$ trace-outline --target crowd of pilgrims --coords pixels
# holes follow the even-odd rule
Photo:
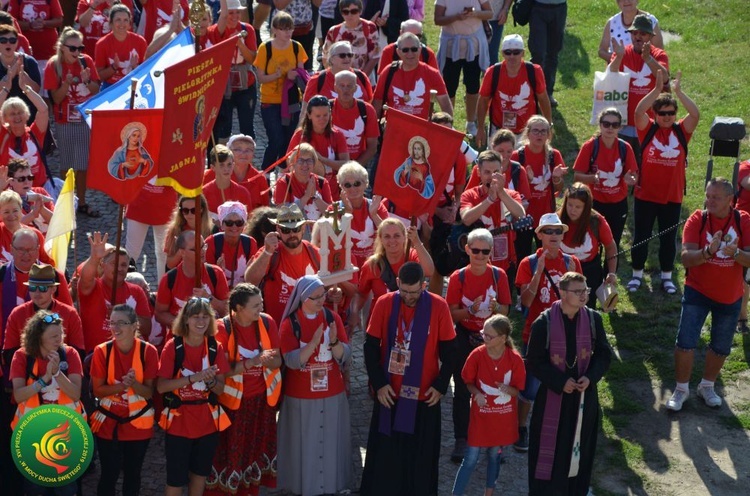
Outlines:
[[[541,463],[540,436],[526,422],[540,382],[527,372],[522,353],[541,380],[540,397],[561,372],[549,372],[545,349],[532,349],[534,321],[576,314],[583,303],[596,307],[591,288],[617,283],[617,256],[628,210],[628,188],[636,186],[636,240],[648,238],[657,217],[662,229],[679,214],[684,184],[685,145],[675,144],[671,153],[654,159],[653,144],[632,147],[653,128],[650,138],[660,145],[676,123],[688,139],[698,122],[698,107],[656,67],[650,85],[628,111],[633,134],[618,138],[624,115],[606,108],[598,118],[598,132],[583,145],[571,173],[553,145],[551,108],[557,106],[547,71],[535,64],[524,69],[525,42],[519,35],[501,36],[510,1],[436,0],[435,23],[442,27],[438,52],[421,43],[424,6],[420,0],[390,0],[390,17],[377,0],[282,1],[269,21],[271,38],[262,43],[252,23],[239,20],[245,9],[237,0],[211,1],[200,26],[194,29],[204,48],[242,32],[214,133],[202,194],[194,198],[150,181],[126,211],[126,245],[118,251],[101,232],[90,233],[90,256],[68,276],[55,268],[43,242],[61,183],[51,175],[46,156],[57,148],[63,169],[74,169],[79,215],[101,214],[86,202],[89,130],[75,106],[125,76],[188,25],[186,0],[79,0],[73,26],[65,26],[59,0],[11,0],[0,14],[0,300],[2,301],[3,444],[20,416],[47,402],[86,412],[93,432],[100,466],[98,494],[113,494],[121,471],[123,495],[139,494],[143,461],[156,424],[166,432],[166,494],[257,494],[261,486],[286,488],[297,495],[334,494],[349,488],[352,481],[349,401],[351,374],[368,374],[374,408],[361,494],[437,494],[441,399],[453,378],[454,449],[451,458],[461,463],[453,493],[463,494],[481,449],[488,449],[486,494],[492,494],[499,472],[502,448],[530,449],[530,467]],[[461,150],[435,211],[416,216],[399,208],[391,199],[371,195],[385,104],[450,128],[461,70],[466,88],[467,131],[488,150],[475,152],[467,144]],[[609,20],[599,55],[618,64],[630,56],[642,65],[666,59],[656,18],[618,0],[621,11]],[[314,221],[333,208],[351,214],[352,262],[359,270],[349,281],[326,287],[318,277],[321,236]],[[595,346],[587,375],[594,387],[610,360],[599,314],[589,313]],[[571,495],[589,489],[598,404],[583,423],[593,427]],[[131,264],[139,258],[150,226],[156,245],[157,290]],[[674,231],[659,238],[663,290],[673,294]],[[44,489],[22,481],[3,449],[2,478],[17,493],[44,494]],[[253,119],[258,104],[269,141],[256,167]],[[365,367],[352,366],[351,334],[365,330]],[[635,253],[628,291],[638,291],[648,246]],[[455,222],[471,231],[458,253],[445,251]],[[561,474],[529,473],[531,491],[542,494]],[[516,349],[507,316],[513,308],[526,312]],[[320,58],[312,61],[316,39],[311,4],[320,8]],[[580,392],[585,370],[566,364]],[[530,216],[530,229],[517,231],[505,227]],[[481,21],[489,20],[496,30],[486,38]],[[271,2],[260,1],[255,13],[269,13]],[[75,483],[54,494],[75,494]],[[236,108],[240,133],[231,133]],[[679,101],[688,113],[676,119]],[[516,95],[512,109],[501,100]]]

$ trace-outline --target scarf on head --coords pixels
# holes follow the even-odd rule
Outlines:
[[[303,301],[305,301],[317,288],[325,286],[318,276],[314,275],[305,275],[298,279],[282,315],[281,322],[282,322],[301,307]]]

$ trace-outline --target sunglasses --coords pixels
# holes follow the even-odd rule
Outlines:
[[[661,117],[674,116],[676,115],[676,111],[672,110],[674,111],[657,111],[656,114]]]
[[[222,221],[223,225],[230,227],[236,226],[237,227],[241,227],[245,225],[245,221],[240,219],[238,220],[226,220]]]
[[[546,235],[562,235],[563,233],[563,228],[553,228],[555,229],[549,228],[545,228],[547,229],[542,229],[540,232]]]
[[[353,53],[339,53],[335,55],[342,59],[347,58],[353,58]]]
[[[49,285],[28,285],[28,291],[31,292],[40,292],[44,293],[48,291],[51,286]]]
[[[35,179],[35,176],[32,174],[25,176],[19,176],[13,179],[17,182],[21,182],[32,181]]]
[[[330,104],[329,99],[323,96],[313,96],[308,103],[308,108],[312,107],[323,106],[330,107]]]
[[[77,46],[63,45],[67,48],[72,52],[84,52],[85,50],[85,46]]]
[[[402,48],[399,48],[400,51],[404,53],[410,53],[408,52],[414,53],[418,52],[420,49],[420,47],[406,47]]]
[[[510,55],[516,56],[521,55],[523,52],[523,50],[519,49],[510,49],[506,50],[502,50],[504,51],[502,53],[507,56],[512,56]]]
[[[601,121],[600,124],[603,128],[608,129],[613,128],[611,129],[616,129],[620,128],[621,124],[620,122],[605,121]]]
[[[180,210],[183,215],[187,215],[190,214],[194,215],[196,213],[196,209],[194,208],[181,207]]]
[[[302,227],[303,226],[299,226],[294,228],[291,228],[280,226],[279,227],[282,234],[298,233],[301,231]]]
[[[0,44],[13,44],[17,43],[18,39],[17,37],[0,37]]]
[[[188,303],[194,303],[198,302],[210,304],[211,300],[211,299],[203,297],[191,297],[188,301]]]
[[[61,323],[61,319],[59,315],[60,314],[54,313],[53,314],[44,316],[43,319],[42,319],[44,323],[49,324],[53,324],[51,323],[57,324]]]
[[[485,255],[489,255],[491,251],[490,249],[484,249],[474,248],[470,248],[470,251],[475,255],[481,254]]]
[[[343,186],[345,189],[349,189],[353,187],[360,187],[363,183],[360,181],[356,181],[352,183],[347,182],[343,184]]]
[[[343,15],[355,15],[360,13],[360,9],[356,8],[353,8],[349,9],[341,9],[342,16]]]

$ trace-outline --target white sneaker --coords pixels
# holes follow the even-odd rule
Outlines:
[[[673,394],[666,404],[666,409],[674,411],[680,411],[685,401],[689,396],[689,391],[679,389],[675,389]]]
[[[469,134],[475,137],[477,134],[478,130],[477,123],[474,121],[470,121],[466,123],[466,134]]]
[[[710,407],[715,408],[720,407],[722,403],[722,400],[716,393],[713,386],[699,386],[697,389],[697,396],[703,399],[706,405]]]

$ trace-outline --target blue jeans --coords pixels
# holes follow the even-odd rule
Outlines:
[[[261,114],[268,138],[268,142],[263,159],[262,168],[264,169],[271,165],[286,154],[287,148],[299,119],[299,113],[292,114],[289,125],[283,125],[281,118],[281,104],[261,104]],[[281,164],[282,169],[286,167],[286,164]]]
[[[232,132],[232,119],[234,110],[236,107],[239,124],[240,133],[247,135],[255,138],[254,123],[254,118],[257,99],[256,85],[254,84],[245,90],[233,91],[230,98],[223,98],[218,117],[215,124],[215,137],[225,139],[229,138]]]
[[[488,22],[492,28],[493,33],[492,37],[489,42],[489,46],[490,64],[493,65],[499,62],[499,51],[502,39],[503,32],[504,28],[504,24],[499,24],[497,20],[492,20]]]
[[[729,356],[742,302],[742,297],[732,304],[722,304],[714,301],[689,286],[685,286],[682,301],[682,308],[676,341],[676,347],[685,350],[694,350],[697,346],[703,325],[710,312],[712,320],[709,347],[714,353],[720,356]]]
[[[486,448],[482,447],[468,446],[465,453],[462,463],[456,475],[452,492],[455,495],[462,495],[478,462],[479,456],[482,450],[486,449],[487,465],[486,484],[485,488],[494,489],[499,474],[501,455],[501,446],[497,446]]]
[[[540,381],[531,374],[526,365],[526,361],[524,358],[524,364],[526,367],[526,379],[524,389],[519,393],[522,398],[528,402],[533,403],[537,395],[540,385]],[[525,343],[522,346],[522,356],[525,357],[529,346]]]

